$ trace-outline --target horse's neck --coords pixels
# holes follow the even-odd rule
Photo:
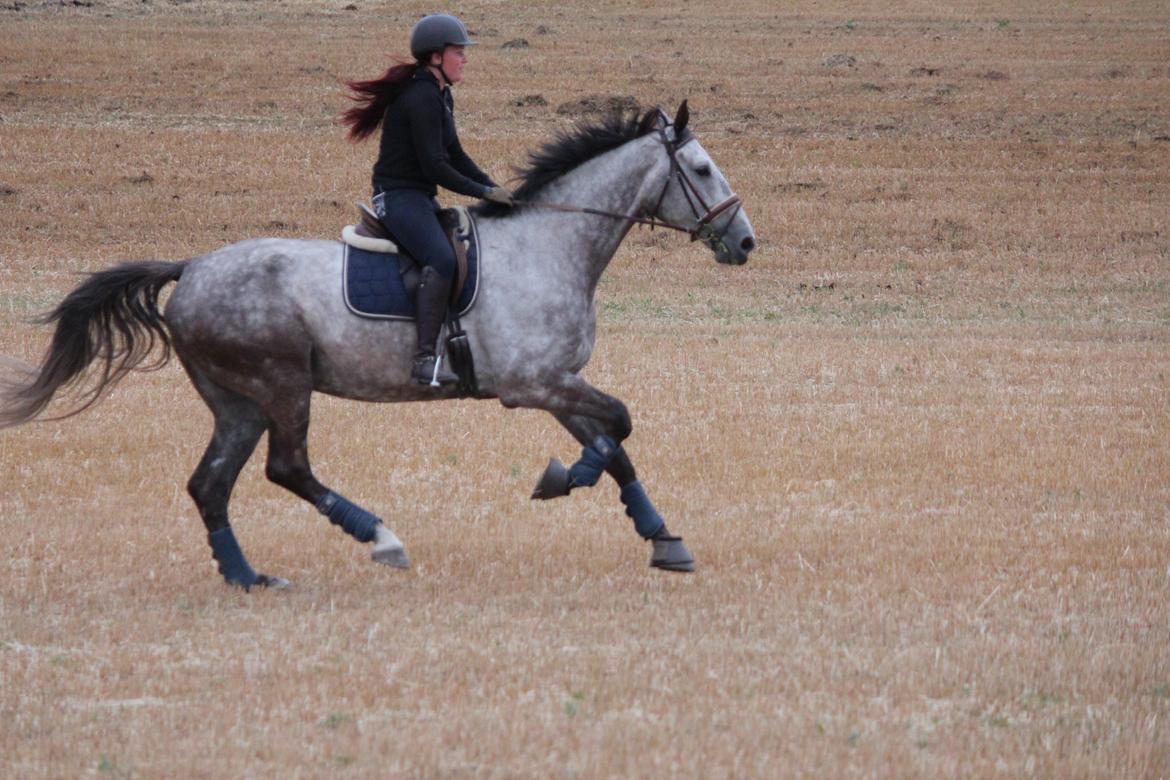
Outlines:
[[[620,214],[641,215],[650,207],[652,178],[659,162],[653,153],[656,145],[653,138],[643,137],[622,146],[573,170],[546,188],[540,199]],[[596,215],[553,212],[557,226],[553,240],[561,244],[557,253],[584,275],[590,294],[633,224],[623,220]]]

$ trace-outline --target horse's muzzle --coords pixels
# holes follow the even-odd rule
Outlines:
[[[726,235],[713,240],[708,245],[713,249],[716,261],[721,264],[737,266],[745,264],[749,255],[754,249],[756,245],[755,238],[749,235],[736,242]]]

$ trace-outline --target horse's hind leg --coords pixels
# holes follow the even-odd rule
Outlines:
[[[672,536],[667,529],[665,522],[652,503],[638,479],[634,466],[624,448],[619,445],[605,466],[605,470],[618,484],[621,490],[621,499],[626,508],[626,513],[634,522],[635,529],[641,537],[654,543],[650,566],[673,571],[690,572],[694,570],[694,558],[680,537]],[[602,432],[601,425],[594,419],[573,415],[555,415],[560,422],[587,450]]]
[[[242,468],[252,453],[269,421],[255,402],[217,385],[188,367],[192,380],[214,415],[214,433],[200,462],[188,484],[188,492],[194,500],[207,529],[209,542],[220,572],[228,583],[248,589],[254,586],[281,588],[289,586],[286,579],[256,573],[248,563],[236,539],[228,518],[228,505],[234,485]]]
[[[287,489],[312,504],[333,523],[362,543],[374,542],[372,557],[374,561],[397,568],[409,568],[409,560],[401,542],[378,517],[321,484],[313,475],[308,458],[307,439],[309,420],[310,392],[298,393],[291,392],[265,410],[272,423],[269,428],[269,447],[266,474],[269,480]]]

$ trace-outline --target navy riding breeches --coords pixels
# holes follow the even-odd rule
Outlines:
[[[420,265],[431,267],[448,281],[453,277],[456,267],[455,254],[439,222],[437,214],[439,206],[435,198],[422,191],[410,189],[395,189],[378,193],[373,199],[373,210],[394,235],[396,240]]]

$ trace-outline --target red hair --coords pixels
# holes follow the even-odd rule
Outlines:
[[[395,56],[395,62],[381,78],[365,81],[356,80],[346,82],[346,86],[354,93],[348,96],[358,104],[345,111],[340,118],[341,123],[349,127],[349,140],[356,142],[363,140],[373,133],[382,122],[386,109],[399,95],[418,69],[422,67],[422,63]]]

